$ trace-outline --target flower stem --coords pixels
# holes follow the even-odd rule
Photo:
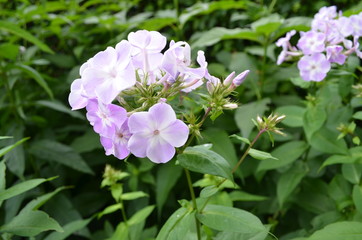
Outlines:
[[[123,201],[121,198],[120,202],[122,206],[121,207],[122,216],[124,221],[127,227],[128,225],[128,221],[124,207]]]
[[[188,184],[194,208],[196,211],[197,214],[199,211],[197,205],[196,199],[194,191],[192,184],[192,182],[189,170],[185,168],[185,172],[187,179]],[[195,219],[197,234],[197,239],[200,240],[201,238],[200,227],[200,223],[195,214]]]

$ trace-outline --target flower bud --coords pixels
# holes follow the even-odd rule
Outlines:
[[[231,85],[235,76],[235,71],[234,71],[230,74],[229,74],[223,82],[224,87],[225,86],[227,86]]]
[[[241,85],[246,78],[250,71],[251,70],[245,70],[245,71],[241,73],[234,78],[232,82],[235,87],[237,87]]]
[[[231,109],[235,109],[239,106],[235,103],[228,103],[226,104],[225,105],[224,103],[223,108],[233,110]]]

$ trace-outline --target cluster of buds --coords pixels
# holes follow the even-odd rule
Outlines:
[[[257,127],[260,133],[261,132],[273,132],[280,135],[285,136],[285,133],[283,133],[281,128],[277,127],[277,124],[284,120],[286,116],[287,115],[280,115],[280,116],[276,114],[271,114],[267,117],[260,118],[262,117],[258,116],[257,116],[256,120],[257,121],[253,120],[254,123]]]
[[[306,81],[322,81],[330,70],[332,63],[343,65],[350,54],[355,53],[360,58],[362,58],[362,53],[359,49],[359,44],[358,40],[362,35],[362,13],[348,17],[343,17],[341,10],[338,14],[336,6],[322,7],[314,17],[310,31],[306,32],[300,32],[301,37],[298,41],[297,46],[292,46],[289,42],[292,36],[296,34],[295,29],[287,33],[285,37],[279,39],[276,43],[277,47],[282,47],[282,51],[279,56],[277,62],[278,65],[286,60],[290,60],[294,57],[299,57],[298,66],[302,79]]]
[[[154,163],[165,163],[172,159],[175,154],[175,148],[183,146],[186,142],[190,131],[186,124],[178,119],[174,110],[166,101],[181,92],[188,93],[202,86],[204,81],[218,81],[208,73],[207,64],[203,51],[198,51],[197,56],[198,67],[192,67],[191,54],[191,49],[188,43],[181,41],[177,42],[171,41],[168,48],[164,50],[166,43],[166,37],[155,31],[140,30],[136,32],[131,32],[128,36],[128,40],[123,40],[115,46],[100,52],[83,64],[80,69],[80,78],[75,80],[71,86],[71,92],[69,96],[69,102],[73,110],[86,108],[86,115],[95,132],[99,134],[101,143],[106,151],[106,155],[113,155],[120,159],[124,159],[131,154],[141,158],[147,157]],[[228,88],[233,90],[240,84],[245,77],[237,77],[230,81]]]

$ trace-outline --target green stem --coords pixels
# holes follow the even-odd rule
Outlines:
[[[122,199],[121,198],[120,202],[122,206],[121,209],[123,219],[126,225],[127,227],[128,225],[128,221],[124,207],[124,204]]]
[[[200,213],[199,212],[197,205],[195,194],[192,184],[192,182],[189,170],[185,168],[185,172],[187,179],[188,184],[194,208],[196,211],[196,213]],[[197,239],[200,240],[201,238],[200,227],[200,223],[197,218],[195,213],[195,219],[197,234]]]

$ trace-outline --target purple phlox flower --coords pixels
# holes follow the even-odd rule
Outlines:
[[[354,36],[353,41],[347,40],[344,42],[345,48],[349,50],[343,53],[348,56],[354,52],[355,52],[358,57],[361,58],[362,58],[362,53],[359,49],[359,44],[358,40],[359,38],[358,36]]]
[[[320,53],[313,53],[315,54],[303,56],[299,61],[298,64],[298,69],[299,67],[301,77],[306,81],[319,81],[323,80],[330,69],[330,63],[326,58],[324,54]]]
[[[147,76],[149,84],[156,82],[156,78],[161,76],[159,69],[163,56],[161,52],[166,45],[166,38],[157,31],[140,30],[136,32],[131,32],[128,36],[129,41],[132,46],[131,50],[132,60],[134,65],[137,70],[138,68],[138,73],[143,79]]]
[[[87,112],[86,116],[90,123],[93,127],[95,132],[105,137],[110,138],[114,135],[115,130],[116,126],[121,126],[127,118],[127,113],[125,109],[117,105],[111,104],[104,104],[92,98],[89,102],[86,108]]]
[[[362,53],[359,49],[359,43],[358,41],[359,37],[355,36],[354,39],[353,44],[354,42],[354,44],[353,48],[356,53],[357,56],[362,59]],[[360,15],[362,16],[361,13]]]
[[[182,91],[185,92],[189,92],[199,87],[203,84],[202,78],[203,78],[207,75],[209,75],[207,68],[208,63],[206,61],[204,53],[202,50],[198,51],[197,61],[200,66],[199,68],[186,68],[184,74],[183,82],[185,82],[182,84],[183,88]]]
[[[128,127],[128,119],[127,119],[120,125],[115,125],[114,132],[112,136],[108,137],[101,136],[100,140],[106,152],[106,155],[113,155],[119,159],[123,159],[127,157],[130,153],[130,151],[128,148],[128,142],[131,136],[131,134]]]
[[[343,49],[345,49],[341,46],[339,45],[335,45],[331,46],[328,46],[326,49],[327,60],[332,63],[332,62],[339,63],[337,64],[343,65],[347,57],[346,55],[342,53]]]
[[[75,110],[83,108],[88,104],[88,100],[89,100],[87,96],[83,86],[82,79],[75,79],[71,85],[71,91],[68,98],[69,103],[72,108],[72,110]]]
[[[105,50],[98,53],[91,59],[88,62],[81,73],[85,91],[90,98],[96,98],[101,102],[107,104],[111,103],[121,91],[131,87],[136,83],[134,66],[129,62],[131,61],[130,54],[130,45],[127,41],[123,40],[116,47],[116,49],[109,47]]]
[[[353,36],[358,36],[358,37],[362,36],[362,14],[358,14],[360,15],[354,15],[350,16],[350,21],[352,25],[353,29]]]
[[[337,27],[339,31],[343,36],[343,37],[347,37],[353,34],[354,29],[352,23],[351,24],[351,19],[343,16],[339,18],[338,17],[337,23]]]
[[[304,33],[302,37],[298,40],[297,47],[302,50],[304,54],[310,54],[323,52],[325,49],[325,44],[324,42],[325,38],[325,34],[321,33],[321,32],[320,32],[311,31]]]
[[[175,147],[180,147],[185,144],[189,134],[189,130],[186,124],[176,118],[176,115],[171,106],[165,103],[158,103],[150,108],[148,112],[137,112],[131,115],[128,122],[129,129],[132,135],[128,142],[128,146],[132,154],[133,154],[137,157],[148,157],[152,162],[159,163],[165,163],[172,159],[175,153]]]
[[[293,48],[289,42],[292,36],[296,34],[296,32],[297,31],[293,30],[289,32],[287,32],[285,37],[278,39],[278,42],[277,40],[276,44],[278,47],[282,47],[282,50],[278,57],[277,61],[277,65],[279,65],[287,59],[288,54],[288,50],[293,50]]]
[[[329,7],[322,7],[317,14],[315,14],[314,18],[312,21],[312,31],[320,31],[326,33],[327,33],[328,26],[330,25],[330,21],[336,18],[337,16],[337,10],[336,6],[331,6]]]

